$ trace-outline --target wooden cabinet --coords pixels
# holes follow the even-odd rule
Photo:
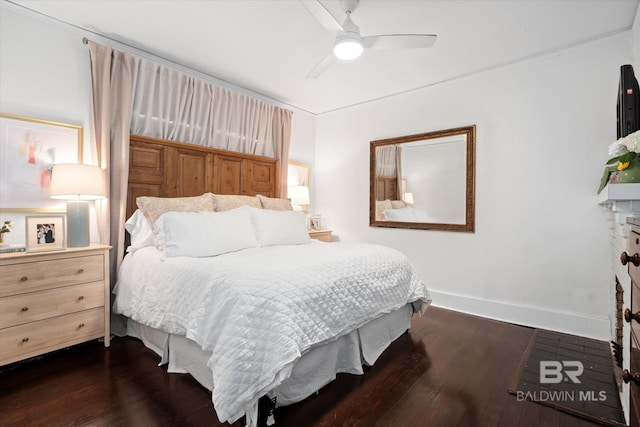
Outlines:
[[[624,316],[626,321],[630,323],[631,328],[630,341],[630,366],[629,371],[625,371],[625,382],[630,382],[629,423],[630,427],[640,427],[640,312],[640,226],[633,226],[630,233],[629,239],[628,252],[623,253],[621,257],[623,263],[628,264],[629,272],[631,279],[631,306],[625,310]]]
[[[332,231],[330,230],[309,230],[309,234],[310,238],[325,242],[331,242],[332,240]]]
[[[109,246],[91,245],[83,248],[71,248],[62,251],[0,254],[0,366],[96,338],[104,338],[105,348],[110,345],[110,327]]]

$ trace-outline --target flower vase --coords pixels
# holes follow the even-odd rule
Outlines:
[[[640,183],[640,160],[636,159],[631,161],[626,169],[617,171],[617,183]]]
[[[0,244],[4,242],[4,234],[6,233],[0,233]]]

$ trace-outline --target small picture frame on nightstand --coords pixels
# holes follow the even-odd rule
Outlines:
[[[26,229],[26,252],[32,252],[60,250],[66,249],[65,214],[43,214],[41,215],[31,215],[25,217]]]
[[[310,215],[307,220],[307,225],[309,230],[321,230],[322,226],[321,215]]]

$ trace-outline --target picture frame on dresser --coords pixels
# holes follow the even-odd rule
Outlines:
[[[66,216],[63,214],[55,214],[51,213],[49,214],[29,215],[25,216],[26,242],[26,252],[39,252],[61,250],[66,249],[66,237],[65,222]]]
[[[82,163],[83,130],[82,126],[0,112],[0,212],[39,212],[56,211],[63,212],[65,208],[57,208],[60,202],[49,198],[49,184],[54,163]]]

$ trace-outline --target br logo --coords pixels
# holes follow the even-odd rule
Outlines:
[[[580,384],[581,382],[578,377],[584,372],[584,367],[581,361],[540,361],[540,383],[545,384],[555,384],[560,383],[563,381],[571,380],[575,384]]]

